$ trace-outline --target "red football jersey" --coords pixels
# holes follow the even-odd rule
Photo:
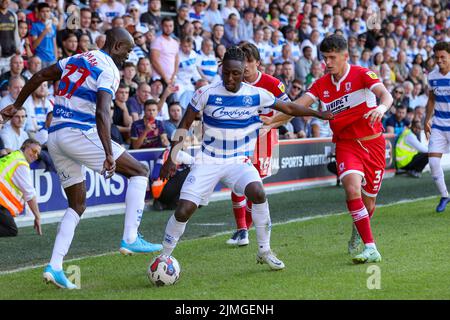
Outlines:
[[[254,154],[254,160],[255,158],[254,164],[258,171],[261,177],[265,177],[271,175],[271,164],[272,150],[273,146],[278,144],[278,134],[277,136],[278,129],[272,129],[271,132],[263,136],[258,136]],[[249,84],[265,89],[273,94],[276,98],[284,101],[288,101],[290,100],[285,91],[285,86],[279,79],[264,73],[259,72],[257,80]],[[262,115],[270,117],[274,115],[274,109],[267,108],[260,114]]]
[[[334,119],[330,121],[330,126],[333,132],[333,142],[342,139],[356,139],[382,132],[383,128],[380,122],[371,127],[369,121],[371,120],[363,117],[371,108],[377,107],[376,96],[371,90],[377,85],[382,85],[377,75],[372,71],[361,66],[349,65],[347,71],[340,81],[336,83],[330,73],[325,75],[313,83],[307,94],[316,101],[320,100],[323,109],[333,112]]]

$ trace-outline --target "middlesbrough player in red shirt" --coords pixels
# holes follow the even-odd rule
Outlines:
[[[257,87],[263,88],[270,92],[277,98],[283,101],[290,101],[285,91],[285,87],[281,81],[271,76],[261,72],[258,69],[261,60],[258,48],[253,43],[244,42],[239,46],[244,52],[246,59],[246,66],[244,72],[244,78],[245,82]],[[237,230],[227,242],[227,244],[234,245],[244,246],[249,244],[248,235],[248,230],[251,226],[252,222],[252,218],[251,213],[252,203],[243,196],[239,196],[232,192],[231,196],[233,204],[233,210],[237,226]],[[253,163],[262,179],[271,175],[271,165],[272,147],[278,143],[277,129],[273,129],[265,134],[259,135],[255,149]],[[266,109],[261,115],[267,117],[272,117],[274,113],[273,109]]]
[[[376,197],[379,192],[385,168],[385,140],[382,134],[383,130],[381,120],[384,114],[391,106],[393,101],[392,97],[373,71],[359,66],[349,65],[347,41],[340,35],[331,35],[323,40],[320,47],[328,73],[315,82],[306,94],[294,102],[306,107],[310,106],[315,102],[320,101],[321,107],[333,113],[334,119],[330,121],[330,126],[333,132],[333,141],[336,145],[336,158],[338,174],[345,190],[347,206],[354,223],[354,231],[349,242],[349,253],[356,254],[353,258],[353,263],[381,262],[381,256],[375,245],[370,225],[370,221],[375,209]],[[285,121],[289,116],[280,114],[273,119],[266,119],[265,123],[275,127],[279,121]],[[361,253],[357,254],[361,238],[365,245],[364,249]],[[377,97],[380,102],[377,106]]]

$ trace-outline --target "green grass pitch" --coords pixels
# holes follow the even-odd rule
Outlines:
[[[81,290],[65,291],[43,284],[41,267],[0,275],[0,299],[93,299],[237,299],[248,300],[271,299],[450,299],[450,271],[448,264],[449,213],[439,214],[433,213],[438,197],[384,206],[377,209],[372,224],[377,245],[383,257],[381,264],[353,265],[345,249],[351,230],[351,220],[348,214],[327,215],[344,211],[342,189],[329,187],[279,194],[270,196],[273,220],[272,247],[287,266],[283,271],[270,271],[267,265],[257,265],[255,261],[256,245],[254,229],[250,233],[250,246],[240,248],[224,245],[230,234],[213,235],[232,229],[233,221],[230,203],[219,202],[200,210],[188,224],[186,235],[173,253],[182,267],[181,278],[175,286],[158,288],[150,285],[145,272],[153,255],[125,257],[110,251],[117,250],[117,237],[120,237],[123,220],[120,216],[83,220],[74,242],[74,249],[68,259],[104,253],[104,255],[83,258],[66,262],[64,266],[77,265],[81,272]],[[43,264],[49,259],[56,226],[45,226],[46,235],[40,239],[35,236],[30,228],[23,230],[22,236],[14,240],[0,239],[0,264],[5,271],[32,264]],[[419,181],[401,177],[384,181],[384,193],[380,194],[380,203],[411,197],[427,196],[436,192],[428,175]],[[147,212],[143,229],[148,230],[150,224],[157,226],[150,239],[156,241],[162,237],[163,227],[170,213]],[[24,258],[9,248],[14,242],[26,252],[33,253]],[[288,222],[302,216],[317,216],[311,219]],[[401,187],[403,191],[394,196],[391,192]],[[103,233],[115,233],[110,237],[102,237]],[[104,230],[95,232],[101,224]]]

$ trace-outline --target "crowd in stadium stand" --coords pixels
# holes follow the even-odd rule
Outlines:
[[[262,58],[260,70],[280,79],[284,84],[289,97],[294,100],[307,90],[312,83],[324,74],[325,70],[318,44],[329,34],[338,33],[348,38],[350,63],[367,67],[375,72],[394,97],[394,105],[387,113],[383,122],[387,131],[398,135],[415,119],[423,122],[428,88],[426,76],[435,66],[432,48],[437,41],[450,41],[450,6],[447,1],[431,0],[396,0],[392,1],[356,0],[321,0],[317,1],[281,0],[197,0],[175,1],[147,0],[134,1],[102,0],[45,1],[0,0],[0,109],[14,102],[25,83],[39,70],[54,63],[59,59],[95,49],[101,49],[105,42],[105,31],[112,27],[125,27],[132,35],[136,44],[123,69],[121,82],[111,109],[113,139],[130,148],[167,147],[195,90],[220,78],[220,62],[227,47],[246,41],[256,44]],[[57,82],[41,85],[25,103],[25,110],[19,112],[0,131],[0,153],[16,151],[29,135],[44,143],[51,118],[53,98],[58,86]],[[328,122],[307,117],[298,117],[279,129],[280,137],[286,139],[332,136]],[[198,143],[198,136],[191,134],[191,143]]]

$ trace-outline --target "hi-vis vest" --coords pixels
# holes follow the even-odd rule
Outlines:
[[[406,140],[407,135],[411,133],[411,129],[405,129],[401,134],[398,139],[397,142],[395,149],[396,155],[396,164],[397,168],[402,168],[409,164],[412,160],[415,155],[418,154],[418,150],[414,148],[407,144],[405,140]]]
[[[29,164],[21,151],[16,151],[0,159],[0,205],[7,209],[14,217],[22,212],[24,208],[23,193],[13,184],[12,178],[16,170],[20,165],[26,165],[29,169]]]

